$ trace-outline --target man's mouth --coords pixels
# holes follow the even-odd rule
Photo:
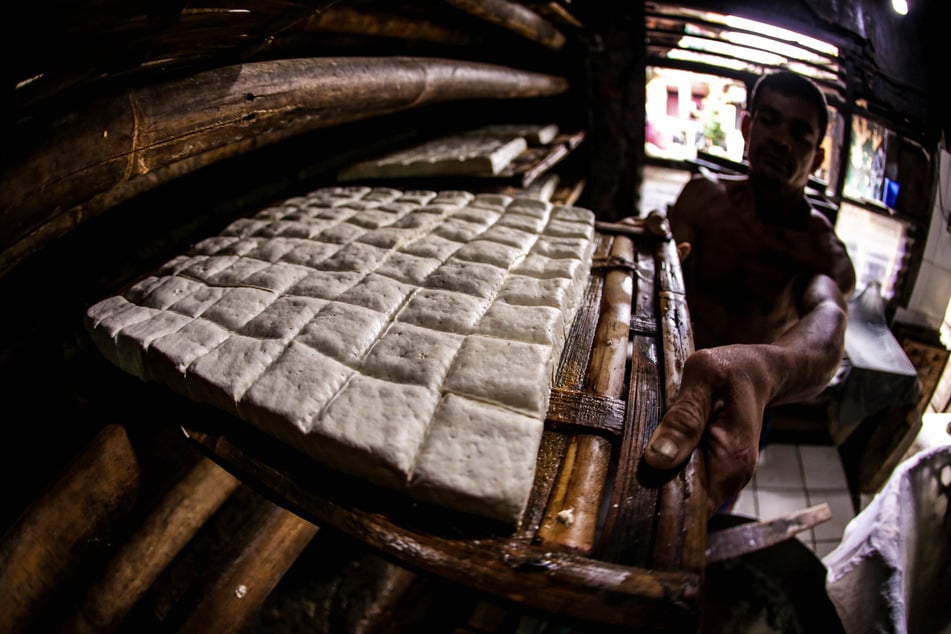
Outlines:
[[[761,152],[758,158],[760,163],[773,169],[786,173],[789,171],[789,166],[786,158],[767,151],[768,152]]]

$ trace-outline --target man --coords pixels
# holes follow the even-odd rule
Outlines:
[[[827,385],[842,360],[847,316],[846,298],[854,291],[855,277],[849,256],[826,218],[808,205],[803,192],[810,176],[821,164],[825,154],[820,145],[829,118],[823,93],[807,78],[785,71],[760,77],[752,92],[749,111],[743,114],[741,125],[750,171],[743,177],[696,175],[683,189],[668,217],[681,257],[696,350],[685,362],[679,394],[655,431],[644,457],[649,465],[663,470],[681,466],[698,444],[704,450],[710,515],[720,508],[728,510],[755,470],[766,408],[813,397]]]

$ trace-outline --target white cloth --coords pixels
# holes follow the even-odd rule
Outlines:
[[[822,560],[828,569],[826,581],[827,590],[848,634],[888,633],[893,634],[941,634],[951,632],[951,514],[948,507],[951,496],[951,446],[944,445],[924,451],[900,464],[868,506],[849,523],[839,546]]]

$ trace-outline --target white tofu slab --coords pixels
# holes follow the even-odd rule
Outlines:
[[[221,409],[326,466],[415,499],[517,525],[530,492],[550,391],[552,374],[588,276],[594,232],[593,213],[527,198],[460,191],[400,190],[356,186],[322,188],[234,222],[168,262],[124,292],[90,307],[84,320],[92,339],[105,357],[124,370]]]

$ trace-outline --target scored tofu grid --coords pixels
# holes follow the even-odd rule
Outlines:
[[[106,299],[87,310],[87,327],[101,352],[120,368],[145,380],[160,382],[193,399],[220,407],[328,466],[428,502],[517,524],[531,489],[553,373],[589,274],[595,222],[591,211],[522,198],[455,191],[403,191],[379,187],[324,187],[234,222],[216,236],[202,241],[120,295]]]

